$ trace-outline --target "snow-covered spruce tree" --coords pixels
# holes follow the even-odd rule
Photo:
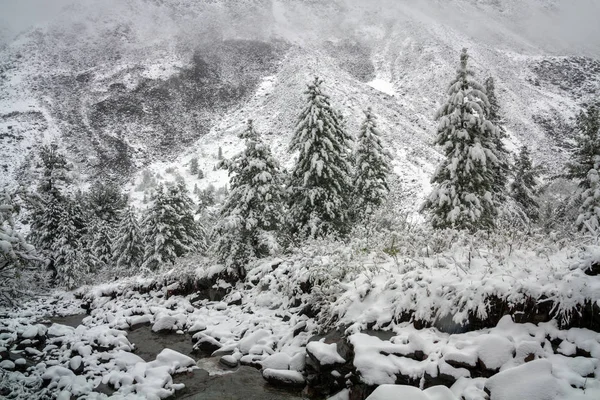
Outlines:
[[[390,163],[390,157],[383,147],[380,137],[380,133],[377,127],[375,114],[374,116],[370,107],[365,112],[365,118],[362,124],[357,140],[357,146],[355,154],[355,162],[356,168],[353,185],[354,193],[353,197],[354,201],[353,207],[354,213],[358,218],[372,214],[374,210],[382,204],[386,197],[389,191],[387,177],[391,170]]]
[[[282,222],[282,205],[284,197],[281,172],[279,164],[272,154],[269,146],[262,141],[251,120],[249,120],[245,130],[240,134],[240,138],[245,139],[245,150],[231,159],[222,161],[220,166],[229,170],[231,190],[221,210],[222,219],[217,227],[218,237],[216,252],[219,259],[234,273],[243,278],[246,271],[245,267],[251,259],[262,257],[270,254],[276,245],[274,234],[280,227]]]
[[[595,167],[594,162],[594,157],[600,154],[600,107],[591,103],[587,108],[579,113],[576,119],[575,129],[576,133],[576,146],[572,154],[572,161],[567,164],[567,177],[579,181],[581,187],[585,189],[590,188],[590,182],[588,178],[589,171]]]
[[[50,251],[57,234],[60,212],[69,200],[65,192],[65,188],[71,181],[69,175],[70,168],[64,155],[59,152],[56,144],[41,147],[39,155],[41,169],[39,173],[37,193],[29,199],[28,205],[30,206],[31,218],[31,227],[28,239],[38,250],[42,254],[51,259]]]
[[[178,228],[175,233],[178,240],[182,247],[181,251],[177,249],[178,257],[186,253],[196,246],[198,238],[199,232],[198,226],[194,218],[195,204],[189,196],[186,188],[183,183],[168,188],[167,192],[169,204],[177,218],[178,224]]]
[[[31,282],[31,274],[39,268],[41,259],[37,255],[34,246],[28,243],[23,235],[18,232],[16,227],[15,218],[19,211],[19,208],[14,199],[15,195],[5,190],[0,193],[0,304],[12,304],[16,296],[27,290],[25,286],[30,286]]]
[[[115,231],[113,227],[105,220],[98,218],[93,218],[88,236],[89,234],[89,251],[93,257],[93,268],[95,273],[112,265],[112,244]]]
[[[120,271],[127,271],[127,276],[133,272],[138,270],[141,265],[143,260],[144,250],[141,230],[135,212],[131,206],[122,211],[120,221],[116,231],[115,239],[112,246],[112,264]]]
[[[179,188],[169,188],[166,194],[163,186],[159,185],[152,199],[153,204],[147,211],[143,221],[144,253],[144,259],[142,267],[152,270],[157,269],[161,264],[174,263],[177,258],[190,251],[195,241],[196,228],[193,224],[193,215],[191,203],[183,198],[188,196]]]
[[[435,144],[441,146],[446,158],[436,170],[432,179],[435,188],[423,204],[423,209],[430,213],[433,227],[462,229],[471,231],[492,228],[497,214],[497,206],[494,170],[499,165],[495,140],[497,129],[486,117],[486,111],[490,106],[482,86],[473,79],[473,73],[468,67],[468,57],[467,50],[463,49],[456,77],[452,82],[448,90],[448,99],[435,116],[439,120],[438,133]]]
[[[54,280],[56,284],[70,288],[74,287],[81,282],[90,269],[90,265],[94,263],[93,254],[84,248],[84,243],[82,235],[78,227],[80,216],[76,215],[76,207],[70,207],[67,205],[58,209],[59,223],[56,234],[56,237],[52,244],[51,251],[53,267],[55,273]]]
[[[322,90],[322,81],[316,77],[306,90],[307,104],[299,116],[294,135],[290,144],[290,151],[299,151],[298,160],[291,174],[288,187],[289,223],[291,233],[300,237],[316,237],[330,234],[345,235],[350,228],[349,217],[350,200],[352,193],[351,159],[352,155],[351,149],[352,141],[345,129],[342,117],[331,105],[329,97]]]
[[[105,222],[110,226],[114,226],[118,223],[120,211],[126,206],[127,200],[120,190],[119,186],[113,183],[106,183],[97,181],[93,184],[88,194],[87,199],[90,211],[95,217]]]
[[[600,235],[600,177],[599,173],[600,165],[600,155],[593,158],[594,163],[594,167],[588,171],[587,184],[588,188],[583,192],[582,197],[583,202],[580,208],[580,213],[577,219],[576,223],[579,229],[590,233],[596,236]]]
[[[530,153],[527,146],[522,146],[514,166],[514,180],[510,186],[510,193],[528,220],[534,222],[538,220],[540,216],[540,205],[536,197],[536,190],[538,185],[537,178],[540,173],[539,168],[534,167],[531,160]]]
[[[198,157],[193,157],[190,162],[190,174],[194,175],[198,175],[199,174],[199,170]]]
[[[494,192],[500,199],[504,199],[506,195],[507,183],[507,177],[510,171],[509,154],[505,146],[503,141],[507,136],[506,130],[504,124],[504,120],[501,114],[499,102],[495,90],[495,82],[492,77],[488,77],[484,83],[489,106],[487,110],[487,118],[497,129],[492,139],[495,146],[495,152],[498,162],[492,168],[494,176]]]
[[[41,163],[41,169],[39,176],[38,193],[41,195],[49,195],[60,198],[64,195],[64,190],[65,186],[72,182],[69,175],[71,168],[66,159],[65,155],[60,152],[57,144],[53,144],[41,146],[39,156]]]

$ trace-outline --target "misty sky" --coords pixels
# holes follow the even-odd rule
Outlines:
[[[600,0],[559,0],[559,12],[551,16],[546,15],[542,12],[535,12],[529,15],[522,24],[517,25],[516,29],[520,34],[524,34],[535,41],[555,48],[559,51],[568,50],[571,46],[584,47],[596,56],[600,53],[600,24],[598,20],[600,13]],[[5,39],[29,28],[34,25],[53,19],[65,5],[83,0],[0,0],[0,39],[5,35]],[[432,10],[440,9],[440,0],[344,0],[351,3],[357,1],[361,4],[379,5],[384,9],[394,9],[393,5],[422,3]],[[105,7],[111,7],[112,1],[118,2],[123,0],[99,0],[95,3]],[[522,0],[499,0],[512,8]],[[543,1],[529,1],[533,4],[543,4]],[[442,0],[443,5],[448,0]]]
[[[60,10],[63,6],[75,0],[0,0],[0,22],[3,30],[6,29],[11,34],[15,34],[30,27],[35,24],[44,22],[53,18]]]

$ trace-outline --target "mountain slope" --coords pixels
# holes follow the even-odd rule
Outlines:
[[[148,165],[152,171],[172,167],[185,177],[186,164],[196,155],[208,176],[203,182],[188,178],[189,187],[223,183],[224,172],[212,172],[219,146],[227,158],[241,148],[236,134],[248,117],[254,119],[282,161],[289,166],[292,158],[285,150],[302,103],[305,84],[316,74],[322,78],[335,106],[345,115],[349,130],[356,133],[364,108],[372,106],[379,120],[411,208],[429,189],[428,180],[441,156],[431,145],[435,127],[433,114],[442,101],[462,47],[468,47],[479,80],[494,76],[509,134],[509,149],[526,143],[533,148],[537,163],[545,161],[553,172],[561,169],[571,137],[569,125],[581,102],[589,101],[600,88],[600,52],[596,42],[577,40],[575,33],[565,37],[558,25],[541,38],[535,27],[549,26],[564,14],[561,1],[432,0],[389,2],[382,1],[367,5],[353,1],[330,2],[261,0],[237,2],[214,2],[129,0],[108,5],[90,0],[66,8],[58,19],[21,36],[3,50],[0,83],[0,139],[2,143],[2,184],[26,180],[31,154],[41,142],[58,138],[85,176],[126,180]]]

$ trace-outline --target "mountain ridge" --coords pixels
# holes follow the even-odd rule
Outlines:
[[[542,41],[536,44],[528,35],[514,33],[521,21],[505,21],[523,10],[540,10],[551,16],[560,6],[560,1],[481,1],[455,0],[449,3],[425,0],[413,4],[385,2],[369,7],[353,1],[321,2],[247,1],[235,4],[219,1],[201,3],[128,0],[114,9],[88,8],[99,3],[92,0],[68,8],[56,21],[22,35],[3,49],[0,89],[0,133],[5,184],[27,181],[33,152],[40,142],[58,139],[82,172],[82,182],[91,177],[136,182],[142,170],[156,162],[183,170],[190,157],[201,155],[203,147],[210,156],[200,163],[210,170],[216,148],[221,146],[226,157],[240,148],[236,130],[249,118],[254,119],[259,130],[265,133],[284,165],[292,161],[285,151],[302,103],[305,84],[316,75],[321,76],[336,108],[342,112],[352,133],[357,131],[364,108],[372,106],[394,157],[394,167],[413,205],[429,188],[429,178],[441,156],[431,145],[436,125],[432,115],[442,102],[462,47],[468,47],[478,80],[494,77],[509,136],[507,144],[511,150],[525,143],[533,148],[536,161],[546,163],[552,173],[562,169],[571,139],[570,124],[581,103],[591,100],[600,87],[600,61],[575,48],[572,54],[544,50]],[[214,180],[190,181],[190,186],[225,182],[221,173]],[[201,19],[209,22],[190,34],[190,26]],[[261,18],[250,27],[247,21],[257,15]],[[316,29],[325,20],[330,24]],[[229,18],[236,22],[226,27]]]

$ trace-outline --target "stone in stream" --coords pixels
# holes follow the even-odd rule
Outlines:
[[[268,369],[287,370],[290,366],[291,358],[288,354],[279,352],[274,354],[270,355],[261,362],[263,368]]]
[[[172,316],[162,316],[156,320],[152,327],[152,331],[155,332],[173,331],[176,326],[177,322],[176,318]]]
[[[5,360],[0,361],[0,368],[6,370],[11,371],[15,369],[15,363],[12,361],[7,359]]]
[[[305,383],[305,380],[301,372],[289,370],[282,370],[272,369],[266,368],[268,369],[264,369],[262,373],[265,380],[271,384],[275,386],[291,387],[300,388],[304,387]]]
[[[135,345],[134,353],[143,359],[148,362],[153,361],[160,352],[165,348],[169,348],[185,355],[191,355],[193,352],[193,346],[189,336],[182,334],[169,333],[165,334],[152,332],[150,326],[143,326],[133,331],[128,332],[127,339]]]
[[[194,351],[207,353],[211,354],[222,347],[222,344],[212,337],[202,332],[199,332],[193,336],[193,340],[196,340],[196,343],[194,345]]]
[[[82,357],[78,355],[79,356],[74,356],[69,362],[69,369],[75,373],[76,375],[80,375],[82,374],[84,370],[84,366]]]
[[[223,355],[219,360],[220,363],[225,366],[231,368],[236,368],[239,364],[238,360],[235,356],[231,355]]]
[[[149,325],[151,324],[151,320],[149,315],[145,314],[146,315],[139,315],[133,316],[128,319],[129,327],[130,330],[135,330],[143,326]]]
[[[22,358],[19,358],[14,361],[15,367],[15,368],[17,371],[24,372],[27,368],[28,367],[26,359]]]

